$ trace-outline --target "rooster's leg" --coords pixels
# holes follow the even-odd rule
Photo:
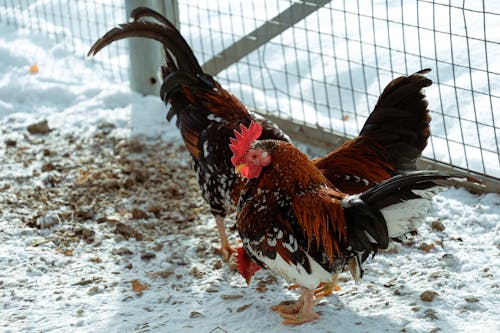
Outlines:
[[[236,252],[230,245],[226,235],[224,221],[224,217],[219,216],[215,216],[216,223],[219,234],[219,235],[221,242],[221,246],[220,251],[224,261],[228,261],[232,254],[232,253]]]
[[[314,293],[316,298],[320,298],[325,297],[331,295],[334,291],[338,291],[342,289],[337,284],[338,278],[338,274],[333,274],[332,277],[333,277],[332,282],[322,282],[319,286],[319,287],[314,290]],[[297,285],[296,285],[292,285],[288,286],[289,291],[290,290],[297,289],[301,287]]]
[[[319,314],[314,311],[314,291],[306,289],[304,289],[298,301],[292,304],[279,305],[272,307],[273,310],[278,312],[281,317],[285,319],[281,324],[288,325],[299,325],[311,321],[315,320],[319,318]]]

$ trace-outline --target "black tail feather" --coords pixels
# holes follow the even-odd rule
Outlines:
[[[123,39],[133,37],[139,37],[153,39],[162,43],[165,53],[167,65],[167,70],[164,75],[172,72],[179,71],[190,73],[194,75],[202,74],[203,72],[193,52],[176,27],[160,14],[148,8],[138,7],[132,13],[132,17],[135,21],[128,23],[122,24],[106,33],[103,37],[96,41],[89,51],[87,56],[93,56],[105,47],[113,42]],[[140,20],[145,17],[153,17],[163,24]]]
[[[359,196],[361,200],[371,207],[379,210],[394,204],[405,201],[418,198],[422,195],[414,192],[420,190],[420,191],[431,190],[434,188],[439,191],[451,186],[454,181],[466,181],[468,180],[459,175],[434,171],[416,171],[408,174],[398,175],[376,185]],[[432,191],[429,194],[431,197],[434,192]]]
[[[459,181],[463,182],[468,180],[462,177],[452,174],[435,171],[418,171],[405,175],[399,175],[378,184],[361,194],[346,197],[344,204],[344,211],[348,236],[348,242],[352,251],[358,255],[360,262],[364,261],[370,253],[374,253],[379,249],[387,248],[390,237],[398,237],[410,232],[420,225],[434,195],[450,186],[454,182]],[[397,214],[388,214],[387,208],[399,210]],[[396,231],[401,231],[401,235],[390,236]]]
[[[380,96],[376,106],[366,121],[359,136],[366,136],[373,139],[387,150],[389,161],[398,172],[416,169],[416,160],[426,146],[430,133],[429,124],[431,119],[423,88],[430,86],[433,82],[424,76],[431,69],[425,69],[409,76],[397,78],[390,82]]]

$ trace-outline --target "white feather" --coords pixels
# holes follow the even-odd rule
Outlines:
[[[251,250],[256,257],[264,263],[267,267],[293,284],[296,284],[304,288],[311,290],[315,289],[322,282],[332,282],[333,280],[332,274],[328,272],[323,268],[311,257],[306,253],[305,253],[309,261],[311,268],[311,274],[308,274],[305,268],[301,264],[296,265],[292,263],[287,263],[277,252],[275,259],[259,255]]]
[[[381,211],[386,221],[389,237],[399,237],[409,232],[417,229],[421,225],[431,206],[432,198],[438,193],[447,189],[447,187],[441,186],[434,186],[424,190],[412,190],[412,192],[421,198],[412,199],[383,208]]]
[[[381,212],[383,215],[387,225],[389,237],[399,237],[409,232],[417,229],[422,224],[423,220],[431,206],[431,201],[428,199],[413,199],[411,200],[392,205],[382,209]]]

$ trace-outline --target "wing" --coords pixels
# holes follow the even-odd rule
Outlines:
[[[324,157],[313,160],[312,162],[335,187],[341,191],[348,194],[354,194],[362,192],[382,181],[391,177],[395,172],[393,166],[388,160],[388,156],[386,150],[374,140],[368,137],[359,137],[345,143]]]
[[[238,229],[244,247],[253,259],[285,278],[290,282],[311,289],[316,288],[320,282],[326,282],[331,281],[332,277],[328,269],[321,265],[322,257],[318,260],[315,255],[317,251],[310,253],[304,236],[301,231],[291,208],[290,198],[280,198],[271,192],[265,190],[253,195],[243,194],[239,202],[244,201],[240,208],[238,216]]]

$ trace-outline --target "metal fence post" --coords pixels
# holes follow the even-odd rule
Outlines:
[[[129,49],[130,65],[129,69],[130,79],[130,85],[131,89],[138,92],[146,95],[151,94],[158,94],[161,83],[158,77],[158,70],[163,60],[163,52],[160,43],[154,41],[141,38],[133,38],[129,40]],[[125,8],[128,16],[135,7],[141,6],[145,6],[155,10],[163,14],[177,26],[179,22],[178,7],[177,0],[125,0]]]

